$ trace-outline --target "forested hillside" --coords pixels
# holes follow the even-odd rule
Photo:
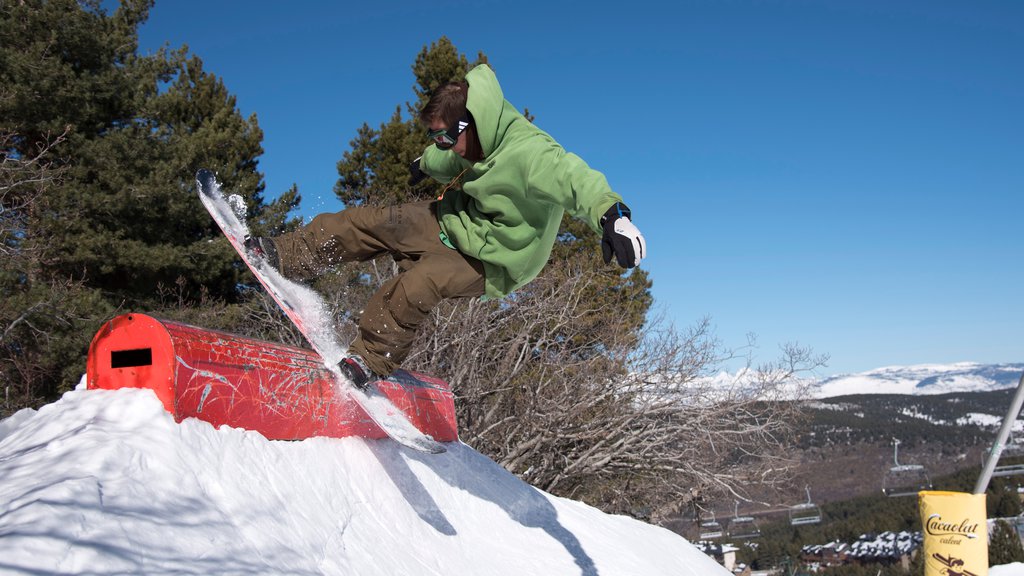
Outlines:
[[[988,392],[957,393],[933,396],[881,395],[854,395],[810,402],[793,456],[799,460],[793,486],[779,496],[764,492],[762,502],[719,501],[709,508],[725,534],[718,542],[731,542],[740,546],[740,557],[756,567],[776,566],[797,559],[803,546],[840,541],[850,543],[861,537],[886,532],[912,532],[921,530],[916,496],[888,497],[881,490],[894,464],[894,439],[900,440],[899,463],[920,464],[933,489],[972,492],[981,470],[982,463],[1015,391],[1010,389]],[[1024,476],[993,477],[988,490],[988,517],[1016,517],[1022,510],[1017,488],[1024,486]],[[753,517],[760,535],[755,538],[728,538],[729,526],[736,515]],[[702,535],[693,511],[666,524],[695,541]],[[1024,463],[1024,451],[1014,442],[1004,452],[1000,464]],[[873,565],[866,573],[904,574],[898,566]],[[811,514],[820,515],[821,522],[793,526],[790,520]],[[836,575],[860,574],[854,566],[827,572]],[[793,506],[811,504],[801,511]]]
[[[978,472],[1013,396],[1014,389],[984,392],[969,392],[930,396],[880,395],[856,395],[804,402],[804,421],[795,437],[790,455],[796,464],[792,485],[780,492],[761,492],[757,502],[740,502],[740,513],[757,514],[806,501],[808,488],[816,503],[841,501],[857,497],[881,494],[884,480],[898,458],[899,464],[920,464],[932,480],[961,471],[968,475]],[[722,517],[732,516],[735,506],[735,499],[717,501],[709,507]],[[1004,459],[1024,455],[1024,449],[1012,436],[1010,444],[1004,451]],[[898,454],[895,449],[895,441],[899,442]]]
[[[807,404],[809,420],[805,433],[801,434],[799,446],[805,448],[864,442],[886,442],[896,437],[908,445],[940,442],[959,446],[972,445],[986,438],[993,421],[1003,418],[1015,390],[1009,388],[990,392],[965,393],[919,396],[893,395],[859,395],[831,398]],[[979,420],[972,415],[986,414],[990,419]],[[984,429],[978,424],[987,424]]]

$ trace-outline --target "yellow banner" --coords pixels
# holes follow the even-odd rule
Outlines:
[[[943,491],[921,491],[918,497],[924,537],[923,550],[926,576],[988,576],[988,543],[985,495]]]

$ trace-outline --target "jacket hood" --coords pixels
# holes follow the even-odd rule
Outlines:
[[[500,146],[502,139],[509,127],[520,115],[511,104],[504,99],[502,90],[493,71],[485,63],[477,66],[465,75],[470,87],[467,100],[467,107],[473,118],[484,156],[488,157]]]

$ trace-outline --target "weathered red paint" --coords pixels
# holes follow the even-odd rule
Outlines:
[[[350,397],[346,387],[339,385],[314,351],[262,341],[133,313],[119,316],[104,324],[92,341],[87,361],[87,380],[89,389],[151,388],[177,421],[193,416],[217,426],[224,425],[258,431],[269,439],[293,440],[317,436],[383,438],[385,434]],[[444,381],[424,375],[399,371],[378,387],[421,431],[444,443],[458,438],[452,392]]]

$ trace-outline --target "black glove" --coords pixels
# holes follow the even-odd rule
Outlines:
[[[601,219],[601,224],[603,228],[602,249],[603,260],[606,264],[610,262],[613,253],[616,257],[617,263],[624,268],[632,268],[639,264],[642,258],[646,257],[646,244],[644,238],[638,229],[631,221],[631,212],[625,204],[617,202],[610,207]]]
[[[427,177],[427,174],[420,169],[420,161],[422,156],[418,157],[410,163],[410,177],[408,181],[408,186],[414,186]]]

